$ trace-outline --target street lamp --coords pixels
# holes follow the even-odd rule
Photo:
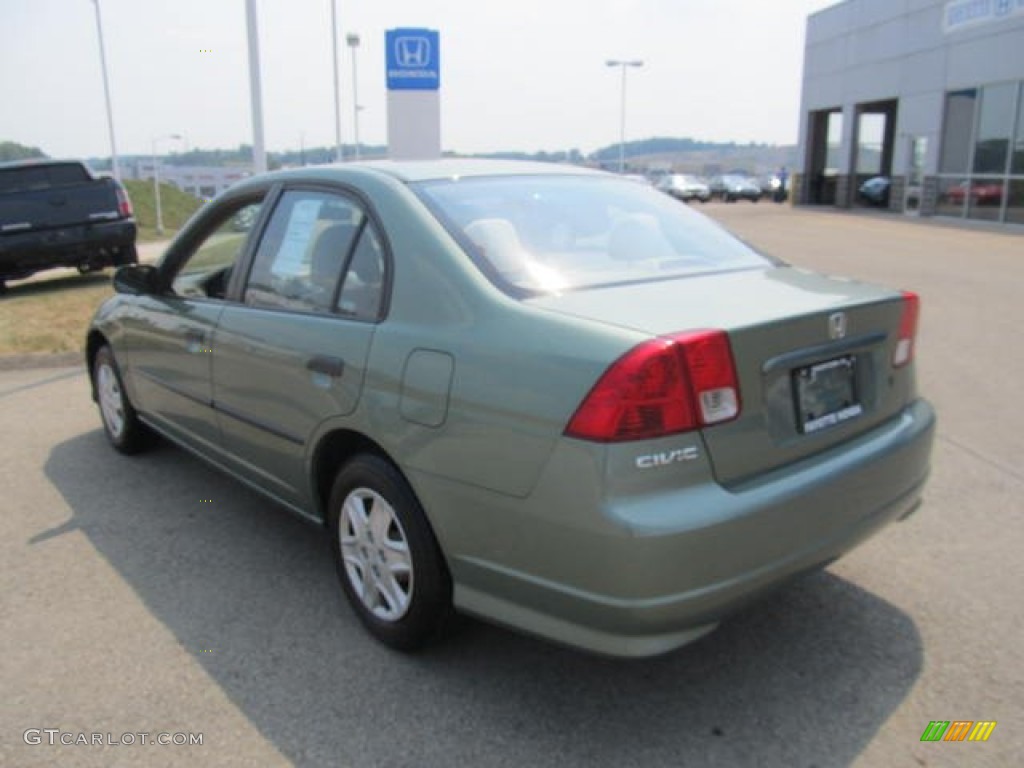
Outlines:
[[[356,160],[360,160],[359,125],[359,112],[361,108],[358,103],[357,86],[357,58],[356,54],[360,41],[359,35],[355,33],[349,33],[346,38],[347,44],[351,50],[352,58],[352,83],[353,107],[354,155]]]
[[[156,211],[156,233],[160,235],[164,234],[161,200],[161,196],[159,184],[159,167],[157,155],[157,143],[163,140],[181,140],[182,136],[175,134],[170,134],[152,138],[152,153],[155,207]]]
[[[619,67],[621,70],[621,97],[620,120],[619,165],[619,173],[625,172],[625,134],[626,112],[626,72],[628,67],[642,67],[644,62],[641,60],[606,60],[606,66],[611,67]]]
[[[334,94],[335,140],[336,138],[335,161],[340,163],[343,159],[343,151],[341,135],[340,99],[337,44],[336,0],[331,0],[331,21],[332,55]]]
[[[107,70],[99,0],[92,0],[95,10],[102,73],[105,96],[106,108],[111,151],[112,176],[117,180],[121,180],[115,139],[110,93]]]
[[[253,130],[253,169],[255,173],[261,173],[267,171],[267,160],[265,148],[263,119],[261,77],[259,46],[258,19],[256,0],[246,0],[247,36],[250,78],[250,95]]]

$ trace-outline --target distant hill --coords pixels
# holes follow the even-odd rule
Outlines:
[[[688,138],[657,137],[625,143],[625,158],[628,171],[641,173],[673,171],[707,175],[730,171],[744,171],[758,175],[775,171],[782,166],[792,169],[796,158],[796,147],[792,145],[744,144],[705,141]],[[497,159],[512,159],[581,164],[618,170],[620,145],[616,143],[585,155],[578,150],[553,152],[541,151],[532,153],[516,151],[504,151],[474,155]]]
[[[655,137],[627,142],[625,148],[627,170],[640,173],[654,173],[672,171],[709,175],[727,171],[740,170],[760,175],[777,170],[781,166],[794,167],[796,158],[796,147],[792,145],[775,145],[760,143],[715,142],[688,138]],[[486,153],[465,153],[454,150],[445,152],[445,156],[463,156],[576,164],[618,170],[619,144],[615,143],[586,154],[579,150],[529,152],[509,150]],[[251,166],[252,145],[241,144],[235,149],[193,149],[164,156],[163,161],[169,165],[214,166]],[[268,152],[268,165],[270,169],[330,163],[334,161],[335,149],[330,145],[272,152]],[[387,147],[383,145],[360,145],[360,159],[380,159],[387,156]],[[89,158],[94,169],[109,169],[109,158]],[[343,145],[344,160],[351,160],[355,153],[353,145]],[[123,162],[130,162],[133,156],[124,156]]]

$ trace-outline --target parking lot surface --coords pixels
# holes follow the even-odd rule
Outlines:
[[[920,390],[935,403],[940,418],[932,478],[921,510],[835,564],[774,594],[690,647],[654,660],[626,662],[596,658],[465,619],[449,642],[413,657],[392,653],[368,638],[342,599],[323,534],[167,444],[141,457],[125,458],[108,449],[80,367],[0,371],[0,488],[0,613],[4,650],[0,662],[0,764],[110,766],[559,766],[1017,766],[1024,751],[1024,465],[1022,302],[1024,237],[890,217],[743,204],[701,207],[755,245],[801,266],[916,290],[923,302],[918,358]],[[922,733],[932,720],[997,721],[987,743],[921,743]],[[201,734],[202,745],[142,745],[141,734]],[[58,744],[94,735],[102,744]]]

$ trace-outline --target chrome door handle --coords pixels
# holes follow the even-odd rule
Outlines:
[[[308,360],[306,365],[307,369],[314,373],[323,374],[333,378],[337,378],[343,375],[345,364],[343,359],[330,356],[316,355]]]
[[[197,354],[207,351],[205,344],[206,336],[203,332],[194,330],[189,330],[185,332],[185,344],[186,348],[189,353]]]

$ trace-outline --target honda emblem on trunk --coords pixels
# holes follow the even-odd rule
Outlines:
[[[830,315],[828,321],[829,335],[832,340],[839,340],[845,338],[847,331],[847,317],[845,313],[841,312],[837,312]]]

